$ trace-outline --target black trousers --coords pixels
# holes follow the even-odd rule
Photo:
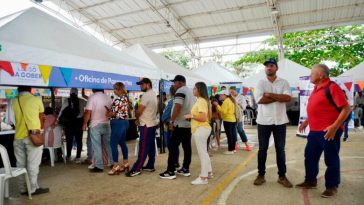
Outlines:
[[[228,151],[233,151],[235,150],[235,146],[237,139],[237,123],[235,122],[228,122],[224,121],[223,123],[224,127],[228,142]]]
[[[83,144],[82,145],[83,129],[82,131],[83,118],[78,118],[74,124],[72,125],[64,127],[65,137],[66,135],[67,154],[67,158],[70,158],[73,146],[73,142],[75,138],[76,139],[77,147],[77,151],[76,158],[80,158]]]
[[[285,124],[281,125],[262,125],[258,124],[258,138],[259,142],[258,161],[258,173],[261,177],[265,175],[266,167],[267,152],[269,145],[269,140],[272,133],[273,133],[274,141],[276,152],[276,160],[278,168],[278,174],[280,177],[284,177],[286,173],[286,160],[285,153],[286,131],[286,126]]]
[[[170,145],[168,159],[168,166],[167,170],[171,172],[175,172],[175,162],[179,161],[176,159],[179,145],[182,143],[182,147],[184,151],[184,153],[183,168],[188,169],[191,163],[192,150],[191,145],[191,128],[183,128],[175,127],[170,140]]]

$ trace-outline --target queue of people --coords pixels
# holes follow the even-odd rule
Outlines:
[[[133,107],[128,98],[128,93],[124,84],[120,82],[114,83],[114,92],[115,96],[113,100],[102,91],[94,88],[92,96],[87,97],[87,102],[78,98],[78,89],[72,89],[69,99],[65,101],[58,119],[59,123],[63,125],[67,143],[67,157],[69,161],[73,142],[76,138],[77,150],[75,162],[79,164],[82,147],[82,131],[89,130],[90,147],[89,151],[93,161],[89,168],[91,172],[103,172],[105,165],[111,167],[107,175],[118,175],[123,172],[128,177],[139,176],[143,171],[154,172],[155,168],[157,116],[162,109],[168,114],[162,118],[168,128],[166,136],[169,153],[166,170],[158,175],[162,179],[177,179],[176,174],[185,177],[191,176],[190,166],[192,158],[192,149],[191,140],[194,139],[200,161],[201,170],[199,176],[190,183],[196,185],[208,184],[208,180],[213,178],[213,170],[208,151],[208,141],[212,138],[220,147],[221,121],[225,129],[228,145],[228,149],[223,154],[233,155],[237,150],[237,136],[238,132],[247,152],[251,150],[242,122],[243,114],[246,107],[246,99],[237,93],[236,87],[222,89],[215,97],[209,98],[207,87],[204,82],[197,82],[192,90],[186,86],[186,77],[177,74],[173,80],[174,84],[171,89],[172,99],[166,103],[165,108],[159,107],[157,97],[152,89],[152,80],[143,77],[138,83],[143,95],[135,111],[136,123],[139,129],[138,158],[131,167],[128,158],[128,147],[126,143],[126,131],[129,126],[130,111]],[[295,186],[301,188],[316,188],[317,184],[318,165],[321,153],[325,152],[325,162],[328,168],[325,175],[326,183],[326,190],[322,193],[322,197],[330,197],[336,194],[340,181],[340,160],[339,156],[340,138],[343,129],[342,125],[351,110],[341,88],[330,81],[327,66],[320,64],[313,67],[311,75],[311,82],[315,84],[315,88],[308,102],[308,119],[300,125],[299,130],[303,131],[307,125],[311,126],[305,151],[305,162],[306,174],[304,182]],[[258,106],[257,126],[259,145],[258,160],[258,175],[253,184],[259,186],[265,183],[267,152],[271,133],[274,137],[278,172],[278,183],[288,188],[294,187],[287,177],[285,149],[286,139],[286,125],[288,121],[285,103],[291,100],[290,86],[286,80],[277,76],[278,64],[273,58],[264,62],[266,78],[260,81],[254,93]],[[37,179],[43,146],[34,146],[28,137],[31,130],[42,130],[44,117],[44,108],[39,99],[31,95],[29,87],[19,87],[20,97],[13,102],[16,124],[16,132],[14,144],[18,167],[24,167],[28,169],[31,183],[31,190],[33,194],[40,194],[49,192],[49,188],[41,188],[38,184]],[[338,111],[326,98],[324,91],[327,86],[333,94],[333,101],[340,110]],[[179,147],[182,143],[183,161],[181,168],[178,160],[179,156]],[[123,161],[119,160],[118,145],[122,150]],[[25,193],[24,181],[20,190]]]

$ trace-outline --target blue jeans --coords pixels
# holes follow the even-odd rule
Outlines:
[[[344,133],[344,137],[346,140],[349,136],[348,135],[348,130],[349,132],[348,127],[350,121],[346,121],[345,123],[344,121],[344,131],[345,129]]]
[[[98,124],[97,126],[90,128],[90,133],[92,145],[93,152],[95,159],[95,167],[100,168],[98,169],[103,169],[104,165],[103,164],[102,146],[105,146],[108,157],[109,164],[111,165],[112,163],[111,155],[110,140],[110,135],[111,131],[110,124]]]
[[[111,119],[111,136],[110,143],[112,154],[114,164],[118,162],[118,145],[120,145],[122,152],[123,156],[123,160],[127,160],[128,158],[128,148],[126,142],[126,135],[129,124],[128,120],[117,119],[113,119],[112,121]]]
[[[339,156],[340,146],[340,136],[342,135],[342,131],[340,128],[335,135],[334,140],[329,141],[325,140],[324,136],[326,132],[320,131],[310,131],[307,138],[307,142],[305,150],[305,169],[306,173],[305,180],[311,182],[317,182],[317,176],[319,172],[319,163],[322,152],[324,152],[324,160],[327,167],[325,174],[325,184],[326,188],[338,187],[340,183],[340,160]]]
[[[142,168],[147,157],[148,155],[149,159],[148,162],[146,166],[146,167],[150,168],[154,168],[156,151],[155,146],[155,139],[156,127],[139,126],[140,135],[139,142],[139,149],[138,158],[136,162],[134,164],[131,170],[134,171],[140,171]]]
[[[259,142],[258,161],[258,173],[261,177],[265,175],[266,167],[267,152],[269,145],[269,140],[272,133],[274,138],[276,153],[276,158],[278,169],[278,174],[280,177],[284,177],[286,173],[286,160],[285,153],[286,131],[286,126],[285,124],[281,125],[262,125],[258,124],[258,138]]]
[[[241,139],[243,143],[245,143],[249,140],[247,140],[247,136],[243,128],[243,122],[241,121],[239,122],[237,122],[237,132],[238,132]]]
[[[228,122],[224,121],[223,123],[224,127],[228,142],[228,151],[233,151],[235,150],[235,146],[237,139],[237,129],[236,122]]]

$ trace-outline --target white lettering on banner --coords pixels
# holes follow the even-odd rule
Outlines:
[[[81,81],[79,82],[94,83],[100,83],[100,78],[96,78],[92,76],[84,75],[79,75],[77,79],[77,77],[74,79]]]

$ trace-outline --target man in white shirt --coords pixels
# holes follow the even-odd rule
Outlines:
[[[265,79],[260,80],[256,88],[255,89],[254,96],[258,104],[258,111],[257,122],[259,146],[258,159],[258,175],[253,185],[261,185],[265,183],[265,165],[267,156],[267,152],[269,144],[269,139],[272,133],[274,138],[275,146],[277,157],[278,174],[279,176],[278,182],[284,186],[289,188],[293,187],[289,180],[286,177],[285,140],[286,142],[286,125],[289,121],[286,112],[286,103],[291,100],[291,96],[290,87],[287,81],[277,76],[276,73],[279,68],[275,59],[270,59],[264,62],[266,75]]]
[[[158,124],[156,116],[158,112],[158,103],[156,95],[152,88],[152,81],[147,78],[143,78],[136,84],[140,85],[141,91],[144,92],[141,102],[136,113],[136,122],[139,127],[140,134],[139,143],[139,147],[138,158],[129,172],[125,173],[127,177],[132,177],[140,175],[142,170],[145,171],[154,172],[155,170],[154,163],[155,165],[155,157],[156,153],[155,144],[155,138],[156,128]],[[147,157],[149,158],[147,163],[145,167],[143,167],[145,161]]]

